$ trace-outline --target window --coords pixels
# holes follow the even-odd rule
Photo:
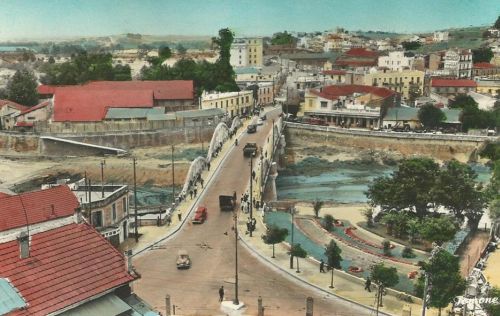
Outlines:
[[[128,214],[127,199],[128,198],[124,197],[122,199],[122,206],[124,214]]]
[[[116,210],[116,205],[114,202],[112,205],[112,217],[113,221],[115,221],[117,217]]]
[[[321,101],[321,108],[327,108],[328,104],[327,101]]]
[[[245,100],[248,104],[249,100],[249,97],[247,96],[246,95]]]
[[[310,104],[308,104],[310,108],[311,107],[313,106],[313,100],[311,99],[310,98],[308,103]]]
[[[92,225],[95,227],[102,227],[103,223],[102,222],[102,211],[94,211],[96,212],[92,212]]]

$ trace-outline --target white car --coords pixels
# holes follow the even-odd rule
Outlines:
[[[178,269],[189,269],[191,266],[191,261],[189,256],[186,250],[179,250],[178,253],[178,257],[176,263]]]
[[[263,125],[263,120],[259,118],[257,122],[257,125]]]

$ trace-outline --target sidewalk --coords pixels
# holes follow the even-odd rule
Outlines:
[[[350,275],[342,271],[335,270],[333,280],[334,290],[330,289],[331,276],[331,272],[323,273],[319,273],[319,262],[313,258],[299,259],[300,273],[296,273],[297,263],[294,257],[294,269],[290,269],[290,258],[287,253],[290,245],[283,243],[275,245],[275,258],[272,258],[272,245],[267,245],[263,242],[261,237],[265,232],[266,228],[260,211],[254,213],[257,220],[256,230],[251,237],[245,233],[246,229],[247,214],[240,213],[239,216],[238,226],[241,242],[261,260],[276,267],[299,281],[304,282],[318,289],[326,294],[334,295],[352,302],[366,306],[371,308],[375,308],[375,299],[376,289],[372,284],[372,292],[368,292],[364,290],[364,280]],[[421,314],[421,305],[416,303],[410,304],[402,301],[389,292],[383,299],[383,306],[380,311],[392,315],[403,315],[403,307],[411,309],[411,315]],[[429,316],[438,314],[437,309],[431,309],[426,312]]]

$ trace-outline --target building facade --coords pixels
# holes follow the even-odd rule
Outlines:
[[[382,67],[387,68],[394,71],[400,71],[404,69],[412,69],[413,67],[414,57],[408,57],[404,56],[404,51],[395,51],[393,52],[389,52],[388,56],[380,56],[378,59],[378,67]]]
[[[446,97],[452,96],[460,94],[466,94],[472,91],[476,91],[477,84],[475,81],[466,79],[443,79],[433,78],[431,82],[431,87],[430,92]]]
[[[230,60],[230,64],[235,67],[262,67],[263,61],[263,38],[236,38],[232,43],[230,51],[231,55]]]
[[[471,78],[473,65],[472,60],[472,53],[470,49],[466,50],[449,50],[444,54],[443,61],[443,69],[447,75],[452,76],[459,78]]]
[[[246,114],[250,113],[254,106],[253,91],[247,91],[231,92],[225,92],[221,93],[217,92],[213,93],[204,92],[201,97],[201,108],[204,109],[218,108],[223,110],[228,115],[232,117],[239,115]]]
[[[486,94],[496,97],[500,96],[500,79],[492,79],[490,80],[486,79],[482,79],[477,81],[477,93]]]
[[[384,87],[401,94],[404,99],[410,99],[410,94],[413,93],[420,96],[424,90],[424,79],[425,73],[417,70],[403,70],[401,71],[380,71],[366,74],[364,84],[374,86]]]

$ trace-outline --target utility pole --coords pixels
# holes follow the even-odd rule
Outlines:
[[[250,159],[250,221],[252,224],[253,216],[253,156],[251,156]],[[249,236],[252,237],[253,226],[251,225],[250,227]]]
[[[92,208],[91,201],[92,203],[91,193],[92,195],[91,179],[88,180],[89,190],[89,198],[88,202],[89,208],[89,223],[91,227],[92,225]]]
[[[293,205],[290,209],[291,215],[291,247],[293,250],[294,240],[294,207]],[[291,251],[290,254],[290,269],[292,269],[294,268],[293,261],[293,256]]]
[[[239,305],[238,292],[238,241],[237,222],[237,210],[234,210],[234,222],[235,242],[235,297],[233,301],[234,306],[235,305]]]
[[[174,158],[174,146],[172,143],[171,148],[171,164],[172,182],[172,203],[175,203],[175,175]]]
[[[101,184],[102,198],[104,198],[104,165],[106,164],[105,160],[103,160],[100,162],[101,168]]]
[[[134,205],[135,211],[134,209],[135,226],[135,241],[137,244],[138,240],[138,225],[137,206],[137,197],[136,178],[136,159],[134,156],[133,161],[133,170],[134,190]]]

